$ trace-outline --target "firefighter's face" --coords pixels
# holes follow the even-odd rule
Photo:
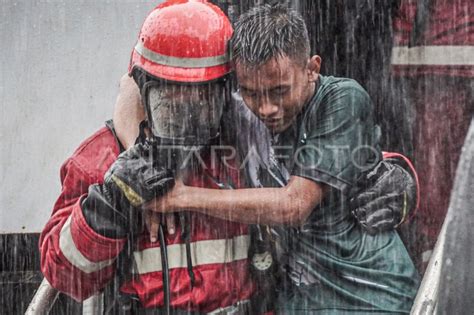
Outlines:
[[[196,85],[160,84],[151,84],[146,87],[145,98],[145,102],[148,110],[153,134],[158,137],[170,139],[187,139],[190,141],[195,141],[195,145],[205,144],[210,139],[216,136],[220,124],[220,120],[225,99],[225,85],[222,83],[213,83]]]
[[[305,62],[297,62],[286,56],[281,56],[272,59],[258,67],[252,67],[238,62],[235,66],[236,74],[241,94],[246,104],[265,124],[272,132],[277,133],[282,132],[292,125],[305,104],[309,101],[315,90],[315,83],[318,79],[321,60],[320,56],[313,56]]]

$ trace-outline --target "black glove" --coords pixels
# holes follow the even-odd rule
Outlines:
[[[174,184],[173,172],[159,165],[154,158],[151,147],[148,143],[143,144],[139,143],[119,155],[117,159],[108,170],[104,177],[104,187],[122,202],[129,203],[136,208],[158,196],[164,195]]]
[[[174,184],[173,172],[157,164],[152,152],[151,146],[147,143],[143,144],[139,143],[119,155],[117,159],[111,166],[105,175],[103,185],[93,185],[89,187],[89,193],[82,203],[82,209],[87,222],[99,234],[109,237],[118,238],[125,237],[129,231],[129,227],[136,222],[139,208],[145,203],[157,197],[164,195]],[[136,227],[137,223],[132,226]]]
[[[359,179],[358,184],[359,190],[350,201],[350,205],[353,214],[357,219],[363,228],[370,234],[393,229],[403,222],[407,217],[409,212],[415,208],[416,202],[416,184],[414,178],[402,167],[394,162],[394,160],[383,160],[372,170],[364,175]]]

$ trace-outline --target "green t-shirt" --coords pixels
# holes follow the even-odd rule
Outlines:
[[[362,230],[350,212],[347,201],[353,193],[356,180],[362,173],[371,169],[382,158],[378,144],[379,130],[374,123],[370,97],[358,83],[349,79],[320,76],[315,94],[291,127],[275,137],[272,145],[277,159],[284,163],[291,175],[307,178],[328,185],[330,189],[321,203],[312,213],[304,225],[297,228],[286,228],[282,242],[286,253],[283,265],[289,277],[289,285],[280,293],[280,310],[284,313],[307,313],[330,314],[381,312],[398,313],[409,313],[419,282],[419,277],[409,256],[396,231],[390,231],[371,236]]]

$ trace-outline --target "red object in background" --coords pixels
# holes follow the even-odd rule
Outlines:
[[[409,47],[412,34],[416,21],[417,1],[409,0],[402,0],[399,15],[394,20],[394,47],[392,59],[392,68],[394,76],[442,75],[471,78],[474,76],[474,7],[471,0],[458,0],[454,1],[442,0],[431,0],[424,30],[421,34],[416,46]]]
[[[416,11],[416,2],[402,0],[399,17],[394,20],[395,44],[392,57],[392,72],[396,83],[405,88],[401,89],[415,115],[413,122],[413,143],[414,147],[413,158],[420,178],[421,196],[420,210],[417,215],[417,236],[416,253],[421,254],[426,253],[433,248],[446,214],[456,169],[464,139],[474,112],[472,87],[474,80],[474,10],[470,0],[449,1],[445,0],[431,0],[424,30],[420,35],[418,46],[409,47],[410,41],[415,23]],[[428,255],[424,254],[422,264],[427,262]]]

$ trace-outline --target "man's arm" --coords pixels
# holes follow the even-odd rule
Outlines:
[[[287,186],[279,188],[261,188],[229,190],[220,190],[191,187],[180,184],[170,191],[167,195],[148,204],[146,208],[157,212],[190,211],[198,212],[222,219],[249,224],[254,223],[272,225],[286,225],[299,226],[303,224],[316,206],[320,203],[326,190],[325,186],[301,177],[292,176]]]
[[[144,109],[141,103],[141,98],[136,84],[132,78],[126,74],[121,78],[120,91],[115,105],[114,116],[114,123],[116,132],[119,139],[126,149],[134,144],[138,134],[138,128],[139,124],[145,117]],[[365,209],[366,212],[374,211],[378,210],[378,206],[375,208],[369,206],[372,205],[377,205],[382,197],[375,194],[371,200],[370,205],[366,201],[358,203],[357,196],[355,200],[357,204],[356,208],[360,208],[366,204]],[[393,209],[397,214],[403,212],[398,199],[396,200],[389,200],[386,204],[387,207]],[[245,223],[257,221],[258,218],[252,221],[247,217],[243,218],[236,215],[236,221],[246,222]],[[228,210],[221,213],[216,213],[213,215],[225,219],[229,219]],[[195,192],[199,199],[203,199],[201,205],[209,200],[209,198],[203,198],[199,192]],[[212,212],[212,206],[208,209],[202,207],[201,212]],[[157,223],[149,230],[155,232],[151,234],[156,234],[157,228]],[[399,221],[386,227],[386,229],[392,229]],[[278,220],[274,218],[269,218],[276,222],[282,223],[282,218]],[[281,211],[280,216],[284,216],[289,212]],[[309,180],[305,180],[310,184],[318,184]],[[155,220],[159,217],[151,215]],[[146,220],[148,224],[154,220]],[[389,188],[394,188],[391,182]],[[293,177],[295,178],[304,179],[301,177]],[[261,220],[263,215],[259,214]],[[266,210],[259,210],[260,213]],[[212,193],[217,193],[213,189]],[[259,189],[258,194],[262,191]],[[231,208],[235,208],[234,204]],[[232,213],[237,213],[237,210]],[[269,207],[263,207],[266,209]]]
[[[127,149],[134,145],[139,133],[139,123],[145,119],[145,112],[141,102],[141,98],[139,89],[132,77],[131,77],[126,74],[121,77],[119,94],[116,101],[113,116],[114,126],[117,136],[124,147]]]

